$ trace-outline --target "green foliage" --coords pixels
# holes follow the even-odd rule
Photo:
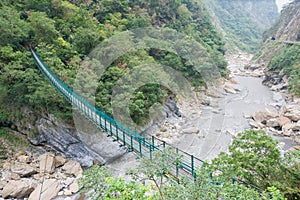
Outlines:
[[[112,177],[110,172],[107,167],[92,166],[93,167],[85,171],[83,177],[79,179],[79,185],[82,193],[87,193],[87,197],[91,198],[92,200],[105,199],[103,200],[115,199],[119,199],[128,200],[135,199],[148,200],[152,199],[150,195],[146,195],[146,192],[150,192],[151,186],[146,187],[142,185],[132,181],[127,182],[122,178],[116,178]]]
[[[278,147],[278,142],[273,140],[263,131],[258,131],[250,130],[239,134],[237,137],[229,147],[229,154],[221,153],[218,158],[214,159],[213,163],[215,167],[221,170],[225,173],[242,180],[261,189],[266,190],[270,187],[274,186],[280,190],[288,199],[299,198],[299,182],[300,184],[299,173],[299,152],[293,153],[289,153],[283,157],[280,154]]]
[[[276,52],[273,56],[269,64],[268,68],[278,73],[282,71],[283,73],[288,75],[289,79],[290,87],[291,92],[292,92],[297,95],[300,95],[300,47],[297,43],[293,45],[289,45],[285,48],[281,50]]]
[[[27,48],[34,47],[45,63],[67,85],[72,86],[76,77],[76,71],[82,63],[85,57],[97,44],[118,32],[133,28],[140,28],[148,26],[163,27],[169,27],[186,34],[204,46],[215,65],[219,67],[221,74],[226,76],[226,63],[223,56],[224,52],[224,42],[211,23],[203,4],[190,0],[153,1],[137,0],[74,1],[54,0],[49,1],[43,0],[34,0],[18,1],[6,0],[0,4],[0,53],[1,57],[0,68],[1,75],[0,79],[2,95],[0,103],[13,110],[23,106],[43,112],[51,112],[62,118],[67,119],[71,117],[71,109],[67,103],[51,86],[36,67]],[[154,56],[152,49],[146,49],[135,52],[131,52],[118,58],[106,71],[98,84],[96,96],[96,105],[108,114],[111,114],[111,97],[114,85],[123,75],[135,67],[147,63],[161,63],[172,67],[181,72],[196,86],[205,84],[200,75],[193,70],[192,66],[176,55],[166,52]],[[149,116],[149,108],[156,103],[163,103],[169,92],[162,87],[152,84],[130,92],[134,95],[131,97],[130,114],[135,121],[142,125],[148,122]],[[8,118],[15,119],[14,112],[10,112]],[[3,114],[2,121],[9,120]],[[88,79],[85,83],[92,80]]]
[[[167,148],[163,152],[157,151],[153,152],[152,160],[144,157],[139,160],[139,165],[128,172],[132,179],[130,183],[121,178],[112,178],[110,173],[106,167],[101,167],[95,166],[85,172],[83,177],[79,182],[82,188],[82,192],[86,192],[93,199],[148,199],[183,200],[196,199],[200,200],[213,199],[220,199],[229,200],[233,199],[246,200],[265,200],[272,199],[276,200],[295,199],[299,198],[300,151],[295,151],[291,152],[282,157],[277,148],[277,143],[270,138],[262,131],[254,131],[250,130],[240,134],[229,148],[230,152],[228,155],[224,153],[214,160],[212,164],[204,163],[197,171],[197,176],[195,181],[182,175],[179,180],[172,179],[172,174],[176,164],[180,164],[181,156],[175,153],[175,149],[171,148]],[[254,187],[254,184],[259,187],[261,188]],[[143,186],[147,183],[148,187]]]
[[[227,47],[230,50],[237,49],[248,52],[252,53],[256,51],[260,46],[263,36],[264,31],[273,24],[276,20],[278,16],[277,8],[275,2],[270,0],[261,1],[245,0],[238,0],[234,1],[226,0],[218,1],[220,0],[206,0],[204,1],[210,8],[215,16],[215,21],[225,34],[224,36],[227,43]]]

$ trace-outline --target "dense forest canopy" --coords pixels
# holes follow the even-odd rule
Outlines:
[[[226,75],[226,63],[223,57],[224,51],[224,43],[210,21],[208,14],[202,3],[198,1],[190,0],[147,1],[143,0],[120,0],[86,1],[40,0],[14,1],[9,0],[1,2],[0,7],[1,39],[0,46],[1,62],[0,66],[1,76],[1,95],[0,99],[2,112],[1,123],[7,123],[15,118],[18,107],[26,106],[32,109],[42,110],[53,113],[64,118],[70,117],[70,107],[53,89],[38,70],[30,56],[29,47],[35,48],[45,62],[67,85],[72,86],[77,70],[85,58],[96,45],[108,38],[122,31],[151,26],[158,28],[168,27],[183,33],[193,38],[205,48],[215,64],[223,75]],[[196,75],[192,67],[181,58],[169,52],[157,49],[145,49],[137,52],[133,52],[118,59],[108,68],[99,82],[96,97],[96,105],[109,114],[111,113],[110,102],[113,84],[127,72],[122,66],[126,65],[129,69],[146,60],[170,65],[174,68],[182,71],[195,86],[204,84],[200,77]],[[155,102],[160,102],[168,94],[158,85],[150,85],[136,92],[131,111],[138,123],[144,123],[147,119],[147,109]],[[148,94],[152,94],[152,98],[147,98]]]
[[[274,0],[237,0],[233,1],[229,0],[203,0],[209,7],[213,17],[214,23],[224,35],[227,44],[226,46],[231,52],[235,49],[248,52],[253,53],[259,49],[262,39],[264,31],[271,27],[272,25],[277,19],[279,15],[276,4]]]

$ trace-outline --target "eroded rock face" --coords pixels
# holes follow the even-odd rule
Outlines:
[[[37,145],[43,145],[51,147],[55,151],[59,152],[65,156],[77,161],[84,167],[91,167],[95,161],[103,165],[107,163],[111,162],[117,159],[121,156],[126,153],[126,150],[120,148],[118,143],[112,141],[112,139],[106,137],[104,133],[99,132],[95,133],[86,133],[78,131],[74,128],[70,127],[67,125],[54,119],[39,119],[38,132],[34,139],[31,139],[32,144]],[[65,163],[60,163],[61,166]]]
[[[25,198],[29,196],[31,192],[35,189],[36,184],[33,180],[29,179],[24,179],[16,181],[14,180],[9,181],[4,187],[3,189],[2,196],[4,199],[7,198],[16,198],[20,199],[21,198]]]

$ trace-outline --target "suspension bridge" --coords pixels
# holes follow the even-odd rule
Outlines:
[[[73,91],[56,76],[46,65],[35,51],[31,48],[31,53],[34,60],[38,67],[45,76],[53,86],[72,106],[77,108],[83,115],[99,128],[106,132],[108,137],[112,137],[114,141],[119,142],[122,146],[126,146],[129,151],[135,152],[138,156],[142,157],[146,157],[150,159],[154,159],[153,154],[154,151],[162,151],[167,148],[170,147],[180,156],[180,160],[172,166],[172,172],[171,176],[177,179],[183,176],[187,176],[196,179],[196,169],[200,167],[204,161],[171,145],[153,136],[149,138],[144,137],[140,135],[135,131],[131,130],[120,123],[119,123],[86,101],[81,97]]]

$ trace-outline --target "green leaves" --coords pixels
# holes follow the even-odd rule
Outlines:
[[[267,190],[268,187],[276,186],[286,197],[299,198],[299,185],[300,181],[299,174],[299,167],[300,163],[299,158],[299,151],[289,153],[282,157],[278,148],[278,142],[272,139],[263,131],[248,130],[242,133],[239,133],[237,137],[229,147],[229,154],[222,153],[219,157],[213,160],[213,166],[224,171],[222,172],[242,180],[263,190]]]
[[[128,200],[137,199],[144,200],[148,200],[152,199],[150,194],[145,194],[150,191],[151,185],[147,186],[147,187],[133,181],[126,182],[123,178],[116,178],[112,177],[110,172],[107,167],[92,166],[93,167],[85,171],[82,178],[79,179],[79,184],[82,193],[86,193],[88,197],[94,200],[102,199],[107,200],[117,199]]]

